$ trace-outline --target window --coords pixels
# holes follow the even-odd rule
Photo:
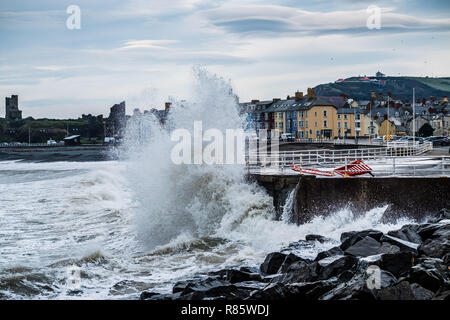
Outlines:
[[[347,114],[344,114],[344,120],[347,120],[348,118]]]
[[[347,129],[348,127],[348,123],[346,122],[344,122],[344,128]]]
[[[305,111],[305,118],[309,117],[308,116],[308,111]]]
[[[305,137],[308,138],[308,131],[305,131]]]
[[[316,132],[316,137],[319,138],[320,136],[320,132],[318,129]]]
[[[303,118],[303,111],[300,111],[299,113],[299,117],[302,118]]]
[[[356,125],[357,128],[360,128],[360,122],[357,122]]]
[[[338,122],[337,125],[338,128],[341,128],[341,122]]]
[[[323,123],[324,128],[328,127],[327,126],[327,120],[324,120]]]
[[[337,116],[337,119],[341,120],[339,119],[341,119],[341,115],[339,113]]]
[[[356,114],[356,120],[360,120],[361,119],[361,115],[359,114],[360,113]]]
[[[306,120],[305,123],[305,128],[308,128],[308,120]],[[447,123],[448,123],[448,122],[447,121]]]
[[[317,122],[315,122],[315,127],[317,127]]]
[[[281,120],[282,118],[283,117],[281,112],[280,113],[279,111],[278,116]]]
[[[310,129],[309,131],[312,136],[312,130]]]
[[[327,112],[325,109],[323,112],[323,116],[326,117],[327,117]]]
[[[304,138],[304,132],[303,131],[299,131],[300,138]]]
[[[299,121],[299,127],[302,128],[303,128],[303,120]]]
[[[315,112],[315,116],[317,116],[317,112]]]

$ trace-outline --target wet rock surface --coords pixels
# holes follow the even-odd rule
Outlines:
[[[386,235],[376,229],[342,233],[340,245],[319,253],[313,260],[300,257],[299,252],[313,243],[324,243],[330,240],[322,235],[311,234],[279,251],[268,254],[259,269],[251,267],[239,267],[214,271],[175,283],[171,294],[148,291],[142,292],[140,298],[146,300],[265,300],[292,299],[317,300],[355,299],[360,300],[450,300],[450,212],[443,209],[437,216],[430,219],[427,223],[407,225],[398,230],[389,231]]]

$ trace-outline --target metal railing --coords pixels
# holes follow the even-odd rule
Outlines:
[[[430,142],[412,144],[405,141],[405,143],[393,143],[384,148],[341,149],[343,150],[326,149],[291,151],[267,152],[259,152],[251,151],[247,153],[247,162],[250,167],[266,166],[268,165],[280,167],[289,167],[293,164],[308,165],[312,165],[338,163],[343,163],[347,161],[361,160],[365,161],[374,160],[380,160],[389,157],[408,157],[421,155],[433,149],[432,143]]]
[[[450,177],[450,156],[420,156],[394,157],[386,157],[375,160],[374,159],[365,161],[373,170],[374,177],[429,177],[433,176],[444,177]],[[284,163],[280,163],[278,167],[275,163],[267,166],[261,166],[249,165],[249,173],[254,174],[267,175],[296,175],[299,173],[290,169],[290,165],[285,167]],[[331,171],[337,166],[341,166],[350,163],[353,159],[346,158],[343,162],[338,164],[326,163],[318,163],[301,166],[327,171]]]

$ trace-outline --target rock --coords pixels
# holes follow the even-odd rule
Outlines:
[[[319,235],[313,234],[309,234],[305,236],[305,240],[308,241],[317,241],[321,243],[328,242],[328,241],[332,241],[332,239]]]
[[[396,285],[378,290],[375,292],[375,296],[380,300],[415,300],[415,296],[413,291],[408,281],[402,281]]]
[[[266,275],[275,274],[277,273],[284,261],[287,256],[286,254],[281,253],[277,252],[273,252],[266,256],[265,260],[261,266],[260,267],[261,272]]]
[[[438,222],[440,223],[429,223],[421,225],[418,230],[418,234],[421,236],[422,240],[431,239],[429,238],[434,238],[434,232],[442,228],[446,229],[449,225],[450,224],[445,224]]]
[[[450,211],[449,211],[446,209],[441,209],[441,211],[434,217],[430,219],[429,220],[430,223],[435,223],[439,222],[443,220],[450,219]]]
[[[378,254],[381,246],[381,244],[373,238],[369,236],[366,236],[361,240],[357,242],[345,250],[345,254],[355,256],[361,257],[365,257]]]
[[[341,282],[336,278],[331,278],[331,279],[312,282],[300,283],[295,283],[288,286],[291,291],[296,293],[292,296],[297,299],[312,300],[317,300],[321,296],[335,287]]]
[[[400,248],[398,246],[391,244],[387,242],[382,242],[381,246],[379,250],[380,254],[384,254],[388,253],[390,254],[400,252]]]
[[[342,283],[337,286],[323,295],[318,299],[323,300],[347,300],[351,299],[366,300],[374,300],[375,298],[373,294],[367,289],[365,277],[361,273],[354,276],[347,282]]]
[[[428,269],[421,265],[416,265],[410,270],[409,280],[420,285],[424,288],[432,291],[433,292],[437,292],[440,286],[444,284],[444,280],[441,274],[435,269]]]
[[[430,300],[434,295],[435,294],[431,291],[424,288],[418,284],[416,283],[414,283],[410,285],[416,300]]]
[[[358,236],[362,238],[369,236],[376,240],[376,241],[380,241],[380,239],[383,235],[384,234],[380,231],[375,230],[371,229],[367,229],[367,230],[360,231],[356,232],[357,231],[346,232],[342,233],[340,237],[341,242],[344,242],[346,239]]]
[[[429,257],[438,258],[442,258],[447,254],[450,252],[450,241],[448,240],[434,239],[427,239],[423,244],[418,247],[419,254],[423,254]]]
[[[231,270],[227,270],[225,278],[228,281],[233,284],[235,283],[247,281],[261,281],[261,276],[257,273],[253,273],[245,272],[240,270],[230,269]]]
[[[450,224],[447,224],[437,229],[432,235],[433,238],[438,238],[444,240],[450,240]]]
[[[400,248],[401,251],[408,251],[412,252],[417,253],[417,249],[419,246],[419,244],[414,243],[407,241],[388,235],[384,235],[380,238],[382,242],[386,242],[396,246]]]
[[[387,254],[383,254],[381,257],[381,261],[380,265],[381,269],[391,272],[394,276],[399,277],[405,274],[407,274],[414,264],[415,254],[408,252],[397,252],[399,253]]]
[[[284,284],[278,283],[271,283],[266,287],[262,290],[259,290],[252,293],[248,299],[251,300],[279,300],[288,298],[296,294],[289,287]]]
[[[175,300],[179,299],[180,295],[180,293],[172,294],[161,294],[149,291],[143,291],[140,296],[140,300]]]
[[[343,271],[350,271],[355,266],[358,261],[358,259],[352,256],[341,256],[329,257],[321,260],[317,262],[318,264],[318,274],[320,280],[328,279],[332,277],[340,275]]]
[[[418,232],[419,225],[409,224],[411,225],[404,225],[401,229],[393,231],[389,231],[387,234],[393,237],[406,241],[418,244],[422,244],[422,239]]]
[[[183,296],[193,292],[197,292],[202,294],[206,296],[207,295],[212,295],[219,294],[224,291],[230,288],[231,284],[229,281],[219,279],[215,278],[207,278],[207,279],[191,282],[188,283],[182,291],[181,294]]]
[[[146,300],[150,299],[154,296],[159,295],[159,293],[150,291],[145,291],[140,294],[140,300]]]
[[[439,300],[450,301],[450,290],[446,290],[448,291],[439,292],[431,299],[433,300]]]
[[[294,254],[290,253],[291,254],[287,255],[278,271],[282,272],[280,273],[285,273],[293,263],[300,261],[304,261],[306,262],[308,261]]]
[[[191,281],[184,280],[183,281],[179,281],[175,283],[172,289],[172,293],[174,294],[180,292],[182,292],[187,286],[190,282]]]
[[[339,248],[341,247],[334,247],[326,251],[320,252],[316,257],[314,261],[318,261],[331,256],[339,256],[344,255],[344,251]]]
[[[283,276],[280,281],[283,283],[307,282],[311,282],[315,279],[317,275],[316,273],[317,263],[313,263],[309,264],[304,261],[298,261],[290,265]]]

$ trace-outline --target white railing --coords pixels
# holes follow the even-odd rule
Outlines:
[[[308,165],[312,165],[338,163],[343,163],[347,161],[361,160],[365,161],[376,160],[380,160],[389,157],[408,157],[421,155],[428,151],[432,150],[433,146],[430,142],[411,144],[413,143],[401,143],[391,144],[384,148],[372,148],[350,149],[336,150],[326,149],[291,151],[267,152],[259,152],[251,151],[247,153],[247,162],[249,167],[265,166],[270,165],[280,167],[289,167],[293,164]]]
[[[450,156],[424,156],[422,157],[387,157],[377,160],[367,160],[364,162],[373,168],[372,174],[376,177],[446,177],[450,177]],[[263,175],[298,175],[298,172],[294,171],[289,167],[285,166],[283,162],[278,166],[274,165],[268,166],[249,166],[249,173]],[[313,168],[325,171],[330,171],[337,167],[350,163],[353,159],[345,159],[343,163],[337,164],[318,164],[302,165],[306,168]]]

